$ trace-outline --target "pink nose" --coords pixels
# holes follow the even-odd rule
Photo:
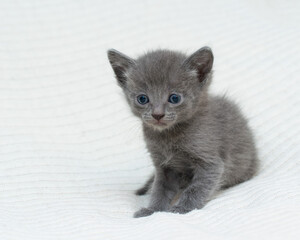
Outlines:
[[[163,114],[152,114],[152,117],[157,120],[163,119],[162,118],[166,115]]]

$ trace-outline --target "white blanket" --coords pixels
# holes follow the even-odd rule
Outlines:
[[[0,240],[50,240],[70,239],[74,240],[117,239],[300,239],[300,199],[299,128],[300,22],[300,1],[235,0],[223,1],[143,1],[133,0],[129,1],[19,0],[1,0],[0,5],[0,220]],[[140,208],[147,205],[149,196],[137,197],[133,193],[147,178],[152,172],[153,168],[144,144],[139,120],[132,116],[117,85],[106,57],[106,49],[115,48],[133,57],[149,49],[166,48],[180,50],[190,53],[205,45],[211,46],[215,54],[214,79],[211,89],[212,94],[226,94],[241,105],[255,133],[261,164],[259,174],[251,180],[220,193],[202,209],[184,215],[158,213],[146,218],[134,219],[131,215]]]

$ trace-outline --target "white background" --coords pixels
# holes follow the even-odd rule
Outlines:
[[[299,117],[300,33],[300,1],[233,1],[153,1],[98,1],[50,0],[46,1],[30,0],[0,0],[0,240],[78,239],[82,240],[105,239],[293,239],[299,239],[300,211]],[[167,48],[191,53],[206,45],[212,48],[215,56],[214,77],[210,92],[217,94],[226,94],[241,105],[255,133],[261,164],[259,175],[249,181],[221,193],[204,208],[185,215],[158,213],[146,218],[132,219],[133,212],[147,204],[148,196],[138,197],[133,194],[134,190],[143,184],[152,171],[151,161],[144,144],[139,120],[132,116],[117,85],[106,57],[107,48],[115,48],[134,58],[150,49]]]

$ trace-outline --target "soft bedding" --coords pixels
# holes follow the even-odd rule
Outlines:
[[[0,223],[0,240],[27,240],[70,239],[74,240],[115,239],[300,239],[300,212],[299,116],[300,32],[300,1],[220,1],[136,1],[93,1],[53,0],[40,1],[2,0],[0,4]],[[215,54],[214,79],[211,89],[213,94],[225,94],[240,104],[254,131],[260,157],[260,170],[253,179],[220,193],[202,209],[193,211],[185,215],[158,213],[146,218],[136,219],[132,218],[133,213],[148,203],[148,196],[138,197],[134,195],[134,190],[141,186],[152,172],[151,160],[145,148],[139,121],[132,116],[116,83],[106,57],[107,49],[113,47],[134,57],[150,49],[165,48],[185,51],[190,53],[205,45],[211,46]]]

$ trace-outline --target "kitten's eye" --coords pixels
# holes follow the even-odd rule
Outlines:
[[[137,101],[142,105],[143,105],[149,102],[149,99],[146,95],[142,94],[138,96],[137,97]]]
[[[181,98],[179,95],[175,94],[171,94],[169,97],[168,101],[173,104],[176,104],[180,102]]]

